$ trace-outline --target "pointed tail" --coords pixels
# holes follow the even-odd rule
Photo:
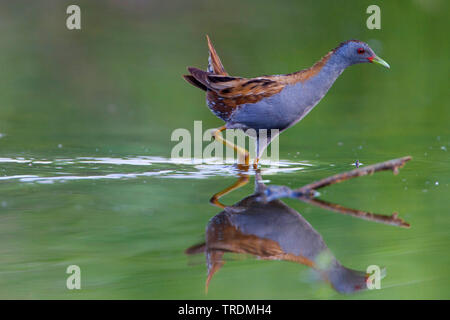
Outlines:
[[[208,72],[218,75],[228,75],[228,74],[225,70],[219,57],[216,52],[214,47],[208,35],[206,35],[209,51],[208,68]]]
[[[218,75],[222,75],[227,76],[228,74],[225,70],[220,59],[215,50],[212,44],[208,35],[206,35],[209,51],[208,65],[207,72],[199,69],[190,67],[188,69],[191,74],[189,75],[183,75],[183,78],[192,85],[207,92],[208,88],[204,79],[208,74]]]

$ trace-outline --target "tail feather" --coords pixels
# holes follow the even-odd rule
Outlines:
[[[212,44],[208,35],[207,34],[207,39],[209,51],[208,67],[207,72],[193,67],[188,68],[190,75],[183,75],[183,77],[186,81],[192,85],[205,91],[211,88],[209,83],[208,76],[215,75],[225,77],[229,75],[225,70],[218,55],[217,54]]]
[[[197,244],[190,247],[185,250],[185,254],[190,255],[198,254],[200,253],[204,253],[206,250],[206,243],[202,242],[204,243]]]
[[[209,89],[211,89],[210,88],[207,76],[211,74],[210,73],[199,69],[194,67],[188,67],[188,70],[194,79],[202,85]]]
[[[216,52],[208,35],[206,35],[209,51],[208,68],[208,72],[218,75],[228,75],[228,74],[225,70],[219,57]]]
[[[191,75],[183,75],[183,77],[186,81],[192,85],[205,91],[207,90],[207,87],[197,80]]]

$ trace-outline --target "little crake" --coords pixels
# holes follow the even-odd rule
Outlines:
[[[248,152],[223,139],[220,132],[226,129],[241,129],[245,131],[251,129],[252,134],[256,133],[256,158],[254,164],[256,166],[263,151],[275,136],[270,135],[271,129],[277,129],[280,133],[304,118],[320,101],[343,71],[351,65],[361,63],[376,63],[389,68],[389,65],[375,54],[368,44],[357,40],[350,40],[342,43],[318,61],[312,67],[289,74],[265,76],[253,78],[246,78],[231,76],[226,72],[208,36],[209,58],[207,71],[191,67],[187,68],[191,74],[183,77],[190,83],[206,92],[207,105],[212,112],[226,123],[214,132],[215,138],[244,155],[245,165],[249,163]],[[268,138],[260,141],[258,131],[267,128]]]

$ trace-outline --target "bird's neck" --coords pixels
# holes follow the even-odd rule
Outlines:
[[[298,111],[298,121],[302,119],[308,113],[312,110],[326,94],[336,80],[338,78],[348,65],[342,57],[334,51],[332,51],[325,56],[310,68],[301,71],[297,73],[298,81],[293,90],[295,90],[294,95],[298,95],[300,99],[296,99],[297,103],[296,108]]]
[[[318,92],[325,94],[332,85],[336,80],[349,65],[348,63],[341,55],[334,51],[332,51],[324,57],[311,67],[311,69],[319,69],[315,75],[309,79],[314,85],[318,90]]]

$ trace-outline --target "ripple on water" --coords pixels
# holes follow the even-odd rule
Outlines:
[[[239,171],[234,164],[233,158],[224,162],[220,159],[184,159],[180,158],[174,159],[146,156],[137,156],[135,157],[116,158],[110,157],[85,157],[49,159],[40,159],[19,157],[15,158],[0,158],[0,163],[4,164],[4,175],[0,177],[0,181],[15,180],[26,183],[36,183],[47,184],[78,180],[107,180],[132,179],[142,177],[156,177],[172,179],[203,179],[216,176],[235,176]],[[281,160],[275,164],[262,160],[261,163],[262,167],[261,171],[265,175],[284,173],[303,170],[314,165],[308,161],[296,162]],[[253,174],[254,170],[250,170],[249,175]],[[147,170],[150,165],[153,170]],[[91,172],[96,174],[88,174]]]

